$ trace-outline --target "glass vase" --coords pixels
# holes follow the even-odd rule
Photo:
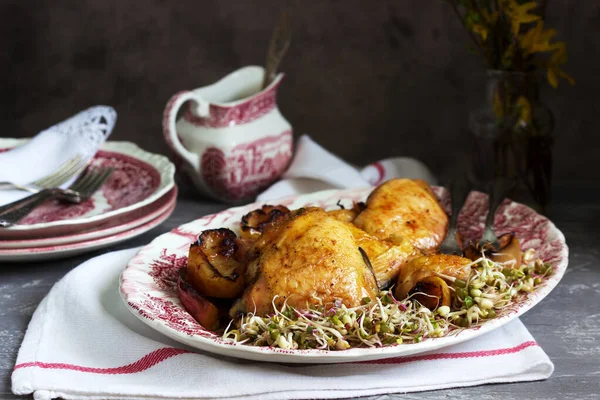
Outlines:
[[[473,135],[472,170],[473,177],[480,182],[490,182],[497,177],[513,179],[518,183],[517,187],[528,193],[533,206],[540,211],[546,213],[551,201],[552,155],[554,120],[551,110],[540,101],[538,80],[534,74],[517,72],[499,71],[488,71],[487,89],[485,101],[482,107],[472,112],[469,117],[469,129]]]

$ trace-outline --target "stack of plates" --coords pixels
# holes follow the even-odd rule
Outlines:
[[[89,200],[77,205],[54,202],[48,202],[35,210],[17,225],[9,228],[0,228],[0,261],[31,261],[64,257],[86,252],[118,243],[139,235],[157,226],[170,216],[175,207],[177,195],[177,187],[174,182],[175,167],[166,157],[149,153],[128,142],[106,142],[92,161],[92,165],[110,167],[114,169],[112,175],[99,191]],[[0,138],[0,149],[8,149],[26,142],[25,140]]]

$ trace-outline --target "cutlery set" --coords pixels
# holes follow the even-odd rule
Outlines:
[[[33,193],[32,195],[5,205],[0,206],[0,227],[8,227],[15,224],[45,202],[55,198],[77,204],[89,199],[105,182],[113,171],[113,168],[92,168],[88,167],[90,161],[79,156],[75,156],[65,162],[50,174],[31,183],[24,185],[12,182],[0,182],[0,190],[8,190],[15,189]],[[67,190],[59,187],[79,174],[77,179]]]
[[[76,181],[67,189],[62,189],[57,187],[47,188],[43,189],[32,195],[4,206],[0,207],[0,227],[8,227],[13,225],[29,214],[36,208],[45,202],[49,200],[57,198],[71,203],[78,204],[88,199],[103,185],[113,172],[113,168],[98,168],[90,167],[82,173]],[[80,170],[72,170],[76,173]],[[67,180],[73,177],[69,176]]]
[[[462,254],[463,250],[457,232],[458,215],[466,201],[469,194],[474,186],[470,180],[467,179],[463,180],[455,180],[449,186],[451,201],[451,212],[449,225],[447,234],[438,251],[444,254]],[[478,244],[478,248],[490,247],[495,250],[499,250],[501,246],[500,242],[494,231],[494,220],[497,209],[507,195],[514,186],[514,181],[509,179],[501,178],[496,178],[487,184],[488,202],[488,213],[486,217],[484,232]]]

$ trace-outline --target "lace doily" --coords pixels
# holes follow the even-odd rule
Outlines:
[[[79,113],[41,132],[26,143],[11,150],[0,152],[0,182],[11,182],[21,184],[28,184],[51,173],[68,161],[77,156],[84,161],[91,159],[111,133],[114,127],[117,115],[115,110],[111,107],[105,106],[94,106]],[[0,194],[0,205],[22,198],[26,193],[15,190],[2,190]]]
[[[81,112],[68,119],[57,124],[40,133],[50,132],[54,132],[58,133],[63,141],[77,147],[77,153],[84,158],[89,158],[94,155],[111,133],[115,125],[117,116],[116,112],[112,107],[102,106],[95,106]]]

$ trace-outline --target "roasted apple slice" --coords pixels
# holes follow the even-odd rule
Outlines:
[[[415,287],[408,294],[413,294],[413,298],[423,305],[431,310],[433,310],[440,306],[451,306],[451,292],[446,282],[442,278],[435,276],[428,276],[419,281]]]
[[[471,243],[465,247],[463,251],[465,256],[466,257],[472,260],[476,260],[481,257],[483,253],[493,261],[504,264],[510,268],[517,268],[521,266],[522,259],[522,255],[520,243],[518,239],[514,233],[507,233],[498,237],[500,244],[500,249],[495,249],[489,244],[485,245],[481,247],[477,244]]]
[[[257,239],[262,233],[266,226],[278,220],[286,214],[290,212],[288,208],[282,205],[263,205],[262,208],[250,212],[242,217],[241,224],[241,232],[240,236],[245,239]]]
[[[244,274],[245,264],[237,260],[235,254],[239,254],[236,234],[227,228],[203,231],[196,242],[190,246],[187,267],[187,277],[191,284],[195,286],[202,295],[210,297],[223,298],[236,298],[244,291]]]
[[[181,268],[178,280],[178,290],[179,298],[187,312],[206,329],[215,331],[219,326],[219,310],[215,305],[201,295],[186,279],[186,268]]]
[[[447,305],[450,300],[450,292],[445,281],[439,277],[441,275],[466,281],[469,277],[471,266],[471,259],[453,255],[437,254],[418,257],[410,261],[400,270],[394,291],[394,296],[398,299],[404,299],[410,294],[418,292],[427,294],[428,296],[421,295],[415,296],[425,307]],[[432,301],[425,300],[430,297]]]

